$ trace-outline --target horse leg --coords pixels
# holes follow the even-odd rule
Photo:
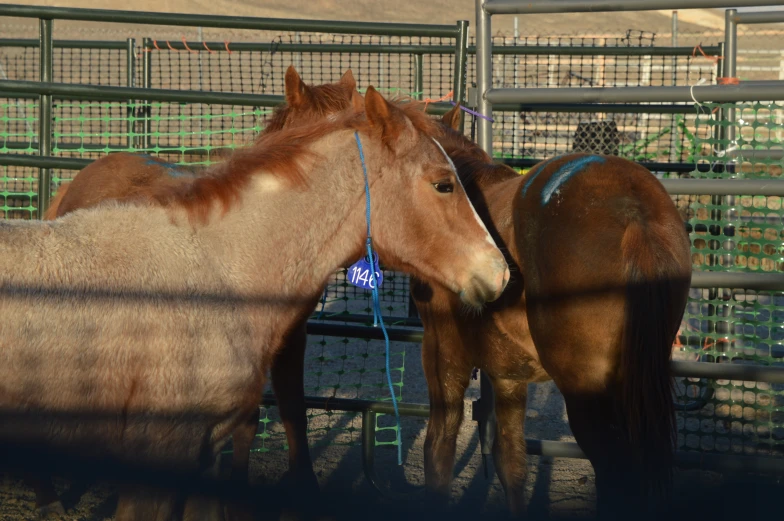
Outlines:
[[[445,338],[444,331],[438,331],[434,328],[426,329],[422,347],[423,366],[428,386],[430,410],[424,447],[426,493],[430,501],[437,507],[445,507],[449,500],[451,483],[453,478],[457,438],[464,414],[464,395],[469,383],[472,365],[466,357],[459,356],[459,348],[462,344],[459,338]],[[442,344],[446,350],[454,350],[447,354],[439,351]]]
[[[527,472],[526,444],[524,434],[524,427],[527,398],[528,382],[521,380],[500,379],[491,377],[495,398],[496,420],[496,433],[493,448],[493,459],[497,474],[505,491],[509,510],[513,516],[520,516],[524,514],[525,508],[525,484]]]
[[[283,478],[282,483],[291,499],[300,507],[312,511],[317,506],[320,493],[319,484],[314,472],[308,445],[307,430],[307,413],[304,394],[304,361],[307,337],[306,324],[304,322],[293,329],[285,339],[285,343],[274,359],[271,368],[272,385],[276,396],[279,412],[286,434],[289,447],[289,467]]]
[[[634,485],[640,482],[637,470],[632,463],[634,452],[618,428],[615,416],[615,400],[609,393],[589,395],[583,394],[571,394],[566,391],[564,396],[570,427],[577,442],[592,464],[595,473],[597,496],[597,513],[601,519],[626,519],[631,513],[639,514],[644,501],[642,490]]]
[[[249,458],[251,449],[257,433],[260,416],[259,406],[254,408],[250,415],[241,423],[235,429],[232,434],[232,441],[233,447],[231,467],[231,477],[232,481],[242,484],[247,484],[249,477]]]
[[[36,500],[36,508],[37,514],[40,519],[44,519],[50,515],[64,515],[65,511],[64,507],[54,487],[50,477],[47,475],[36,473],[30,473],[24,477],[23,481],[34,490]]]
[[[207,494],[188,494],[185,500],[182,516],[182,521],[223,521],[226,519],[225,512],[220,497],[214,494],[205,493]],[[209,469],[202,473],[203,477],[216,484],[220,473],[220,458],[216,457],[212,465]],[[247,477],[247,458],[246,456],[245,474]],[[229,515],[234,515],[230,510]],[[233,502],[227,501],[228,505]]]
[[[115,521],[174,521],[176,517],[176,495],[169,492],[141,486],[122,486],[119,493],[119,497],[115,515]]]
[[[249,456],[258,428],[260,413],[258,405],[253,410],[241,424],[236,427],[232,434],[233,442],[233,448],[231,470],[231,481],[244,488],[249,482]],[[245,499],[232,499],[227,502],[226,511],[227,518],[231,521],[247,519],[252,519],[252,506],[246,503]]]

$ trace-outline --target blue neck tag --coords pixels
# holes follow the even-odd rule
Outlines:
[[[348,283],[361,288],[369,290],[373,290],[374,286],[370,263],[367,257],[365,256],[348,268],[346,276]],[[375,272],[379,288],[382,284],[383,280],[383,274],[379,271],[378,254],[373,251],[373,265],[375,268]]]

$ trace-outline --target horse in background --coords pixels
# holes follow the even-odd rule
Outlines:
[[[151,199],[154,193],[189,185],[208,170],[169,163],[159,158],[143,154],[120,152],[102,157],[81,170],[72,181],[61,185],[44,216],[44,220],[52,220],[82,208],[91,208],[109,199],[142,198]],[[290,451],[290,470],[285,479],[301,485],[315,493],[319,488],[314,476],[297,470],[312,467],[307,447],[303,376],[306,338],[306,318],[300,326],[293,328],[284,344],[294,346],[280,351],[272,368],[273,387],[278,395],[287,398],[279,401],[280,416],[289,439]],[[349,110],[356,112],[364,110],[362,96],[356,91],[356,83],[351,70],[347,70],[337,83],[310,86],[303,81],[293,66],[288,66],[285,77],[285,103],[275,109],[267,125],[255,141],[272,132],[333,118]],[[232,479],[241,482],[247,481],[250,450],[258,428],[259,412],[257,407],[254,414],[236,428],[232,435],[233,448],[231,469]],[[46,517],[49,513],[64,514],[65,510],[49,476],[30,476],[24,480],[34,489],[39,517]]]
[[[173,164],[147,154],[124,152],[118,152],[103,156],[82,169],[70,182],[61,184],[42,219],[51,220],[77,209],[91,207],[107,199],[118,199],[131,196],[146,197],[162,186],[176,186],[191,182],[205,168]],[[285,75],[285,91],[286,103],[275,109],[267,125],[256,139],[268,133],[280,130],[287,126],[311,123],[336,115],[352,105],[357,111],[362,109],[362,100],[356,89],[356,82],[350,69],[346,71],[337,83],[312,86],[305,84],[293,66],[289,66]]]
[[[572,432],[595,469],[599,514],[631,515],[649,500],[665,504],[670,487],[674,453],[675,422],[670,364],[672,347],[686,304],[691,275],[690,243],[677,209],[659,181],[645,168],[616,156],[569,154],[538,163],[523,177],[505,165],[497,164],[480,148],[456,131],[459,111],[456,107],[442,119],[447,130],[439,140],[455,165],[471,201],[508,260],[513,276],[503,295],[479,314],[464,313],[463,306],[446,287],[412,278],[411,293],[424,325],[422,360],[429,390],[430,412],[425,444],[425,475],[428,494],[440,504],[448,500],[454,466],[457,434],[463,418],[463,399],[474,366],[488,376],[494,389],[497,427],[492,452],[497,473],[506,493],[509,510],[515,515],[523,514],[526,459],[524,428],[528,384],[552,379],[563,394]]]

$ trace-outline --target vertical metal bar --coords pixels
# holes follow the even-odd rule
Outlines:
[[[475,0],[477,26],[476,53],[478,112],[487,118],[492,118],[492,107],[486,98],[486,92],[492,87],[492,49],[491,26],[491,16],[484,9],[484,0]],[[477,118],[477,144],[492,157],[492,123],[489,119]]]
[[[716,115],[717,120],[712,131],[712,136],[715,144],[713,148],[712,154],[717,155],[722,152],[726,152],[726,128],[722,123],[726,115],[724,109],[720,107]],[[726,48],[724,42],[719,42],[719,55],[721,58],[716,65],[717,68],[716,73],[717,79],[723,75],[724,62],[726,58]]]
[[[126,85],[131,88],[135,87],[135,71],[136,63],[135,38],[128,38],[126,41],[126,67],[127,71],[126,78]],[[128,100],[128,105],[126,113],[127,135],[127,146],[130,150],[136,146],[135,131],[135,112],[136,100]]]
[[[487,118],[492,118],[492,107],[486,98],[486,93],[492,86],[492,54],[491,15],[484,10],[484,0],[476,0],[476,20],[477,24],[476,55],[478,102],[478,112]],[[484,371],[480,371],[480,391],[481,411],[475,419],[479,422],[480,440],[482,444],[481,450],[484,460],[486,454],[490,453],[492,446],[492,439],[495,429],[494,398],[490,382]],[[480,147],[492,157],[492,146],[493,140],[492,123],[489,119],[477,118],[477,141]]]
[[[53,19],[39,19],[39,78],[42,83],[53,82]],[[53,104],[51,95],[39,95],[39,126],[38,130],[39,156],[51,156],[52,148],[52,132]],[[40,168],[38,178],[37,209],[37,216],[40,220],[48,208],[51,195],[51,170],[47,168]]]
[[[725,47],[723,75],[726,78],[732,78],[736,77],[737,44],[737,23],[735,20],[737,13],[737,9],[729,9],[725,11]],[[726,128],[726,141],[728,146],[734,146],[736,131],[735,126],[735,109],[729,108],[726,112],[726,120],[728,124]]]
[[[456,39],[455,60],[455,65],[453,83],[453,100],[457,103],[465,104],[466,88],[466,78],[467,58],[468,36],[469,23],[466,19],[457,21],[458,31],[458,35]],[[464,126],[464,115],[461,110],[459,128],[460,132],[463,132]]]
[[[363,470],[366,478],[376,489],[380,490],[376,482],[374,467],[375,459],[375,435],[376,413],[367,409],[362,412],[362,460]]]
[[[488,477],[487,456],[491,454],[495,439],[497,422],[496,421],[494,391],[490,380],[484,371],[480,370],[480,398],[474,401],[472,405],[472,420],[478,422],[478,430],[480,445],[480,451],[484,468],[485,476]]]
[[[672,11],[672,28],[671,47],[678,47],[678,11]],[[677,84],[677,68],[678,60],[677,56],[673,56],[671,60],[672,68],[672,77],[671,84],[676,87]]]
[[[151,38],[145,37],[143,40],[143,67],[142,74],[143,88],[150,89],[152,82],[152,69],[151,58],[153,46]],[[151,147],[151,106],[149,102],[145,102],[143,106],[143,115],[142,148],[147,152]]]
[[[677,162],[681,159],[678,156],[678,145],[680,142],[680,135],[677,123],[679,115],[673,114],[671,118],[671,133],[670,162]],[[678,46],[678,11],[672,11],[672,28],[671,45],[673,48]],[[671,86],[677,86],[677,77],[678,57],[674,55],[671,59]]]
[[[423,78],[424,72],[423,58],[423,54],[419,53],[413,55],[414,65],[414,91],[416,94],[416,99],[420,100],[424,99],[424,82]]]

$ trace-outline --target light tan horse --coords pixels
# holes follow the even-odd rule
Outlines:
[[[253,413],[280,340],[311,308],[331,273],[362,256],[365,240],[364,185],[356,138],[362,139],[372,202],[374,245],[385,265],[446,286],[472,306],[498,298],[510,276],[505,260],[469,203],[449,161],[432,138],[439,133],[431,119],[412,103],[397,108],[369,87],[363,114],[272,133],[234,154],[188,186],[166,188],[153,196],[155,203],[110,202],[47,222],[1,222],[0,234],[0,411],[14,421],[0,421],[0,440],[6,444],[42,444],[90,458],[106,459],[137,466],[176,468],[191,474],[210,469],[230,433]],[[138,489],[124,489],[118,502],[117,519],[168,519],[175,515],[173,497],[164,491],[150,497]]]
[[[205,170],[168,163],[160,159],[143,154],[116,153],[104,156],[81,170],[71,182],[61,185],[44,216],[45,220],[51,220],[81,208],[90,208],[106,200],[131,197],[149,198],[166,187],[184,186],[193,182]],[[312,472],[299,472],[300,468],[311,469],[306,436],[306,410],[304,404],[303,378],[306,337],[306,318],[294,329],[284,344],[292,347],[281,349],[272,367],[272,382],[277,394],[285,396],[279,407],[281,419],[287,432],[291,456],[290,470],[284,479],[300,489],[306,488],[316,494],[318,485]],[[293,66],[289,66],[285,75],[285,104],[276,108],[260,137],[272,132],[333,117],[347,110],[364,111],[362,96],[356,91],[356,82],[349,68],[337,83],[310,86],[303,81]],[[259,412],[257,408],[255,413],[232,433],[232,478],[240,484],[247,479],[249,455],[258,427]],[[49,512],[64,513],[64,508],[48,476],[28,476],[26,481],[35,491],[37,509],[40,517],[45,517]]]

